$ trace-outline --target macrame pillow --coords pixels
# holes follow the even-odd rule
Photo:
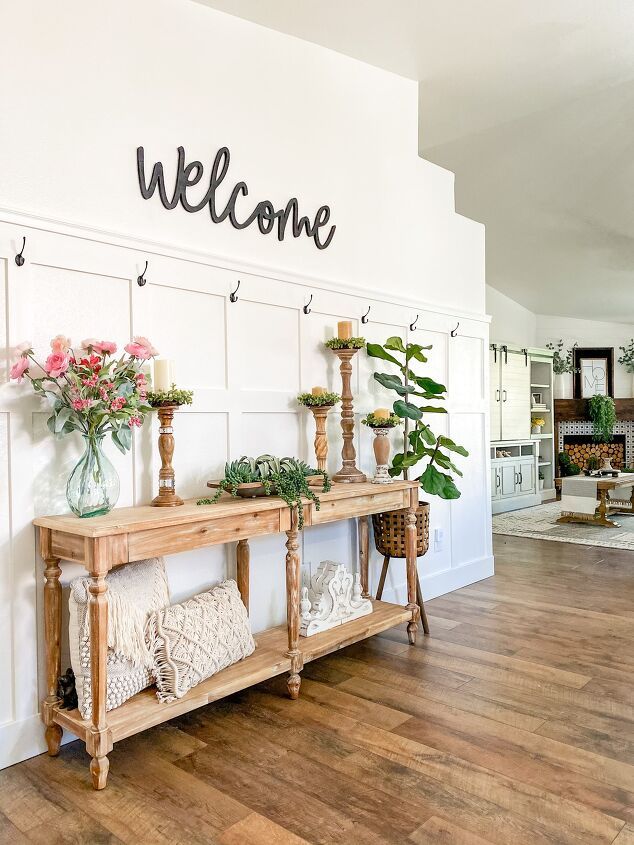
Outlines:
[[[106,710],[112,710],[137,693],[153,683],[152,655],[145,637],[145,627],[150,613],[169,604],[170,596],[163,558],[152,558],[115,569],[107,575],[108,633]],[[79,710],[83,719],[90,719],[92,714],[89,603],[89,577],[78,577],[71,582],[69,604],[69,640],[72,669],[75,675]]]
[[[168,702],[182,697],[193,687],[221,670],[253,653],[255,645],[251,632],[248,616],[235,581],[227,581],[180,604],[175,604],[153,613],[148,623],[147,634],[153,654],[158,698],[160,702]]]

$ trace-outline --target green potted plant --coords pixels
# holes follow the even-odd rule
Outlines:
[[[588,401],[588,406],[589,416],[593,426],[593,439],[597,442],[603,442],[608,443],[613,440],[614,426],[617,420],[615,404],[612,397],[600,395],[594,395]]]
[[[543,471],[540,469],[538,472],[539,485],[539,489],[540,491],[544,489],[544,483],[545,479]]]
[[[299,530],[303,529],[304,519],[302,496],[315,504],[316,509],[320,510],[320,500],[310,485],[319,482],[322,492],[328,492],[332,487],[326,471],[314,469],[302,461],[289,457],[279,458],[268,454],[253,458],[245,456],[225,465],[225,474],[221,481],[209,481],[207,486],[218,489],[212,498],[199,498],[197,505],[215,504],[225,491],[234,496],[251,497],[277,495],[285,501],[291,510],[297,509]]]
[[[558,452],[558,462],[559,464],[561,477],[566,477],[578,475],[581,473],[581,469],[578,464],[574,463],[566,452]]]
[[[369,412],[361,422],[369,428],[374,434],[373,448],[376,464],[376,471],[372,482],[378,484],[388,484],[392,482],[389,472],[390,443],[389,438],[390,430],[401,424],[401,418],[386,408],[378,408],[373,412]]]
[[[553,359],[553,370],[554,374],[553,395],[556,399],[572,398],[572,380],[569,376],[578,371],[574,366],[574,350],[578,345],[577,341],[569,348],[565,350],[563,339],[559,339],[556,343],[548,342],[545,347],[554,352]]]
[[[634,396],[634,338],[632,338],[626,346],[620,346],[619,348],[623,354],[618,359],[618,363],[624,366],[627,372],[631,374],[632,378],[632,386],[631,388],[632,396]]]

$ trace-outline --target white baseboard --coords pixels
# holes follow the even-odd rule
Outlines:
[[[425,601],[435,598],[460,588],[492,576],[494,572],[494,556],[487,556],[454,568],[449,568],[440,572],[426,575],[420,571],[421,589]],[[394,587],[385,589],[383,595],[384,600],[400,604],[405,604],[407,600],[406,582]],[[424,564],[419,568],[424,569]]]
[[[39,715],[33,715],[21,721],[8,723],[0,727],[0,769],[2,769],[43,753],[47,750],[44,734],[45,729]],[[62,744],[74,741],[77,737],[67,732],[63,733]]]

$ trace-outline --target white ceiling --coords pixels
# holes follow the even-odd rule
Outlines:
[[[634,0],[348,0],[199,0],[207,5],[324,46],[420,81],[420,155],[456,172],[456,210],[487,224],[487,282],[535,312],[634,323]]]

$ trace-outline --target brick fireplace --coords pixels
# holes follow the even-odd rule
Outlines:
[[[634,466],[634,399],[616,399],[615,403],[617,414],[617,421],[614,428],[614,439],[612,443],[595,443],[592,437],[593,427],[587,416],[587,400],[555,400],[555,444],[558,452],[567,451],[574,462],[585,468],[588,457],[593,454],[601,459],[607,454],[615,468]]]

